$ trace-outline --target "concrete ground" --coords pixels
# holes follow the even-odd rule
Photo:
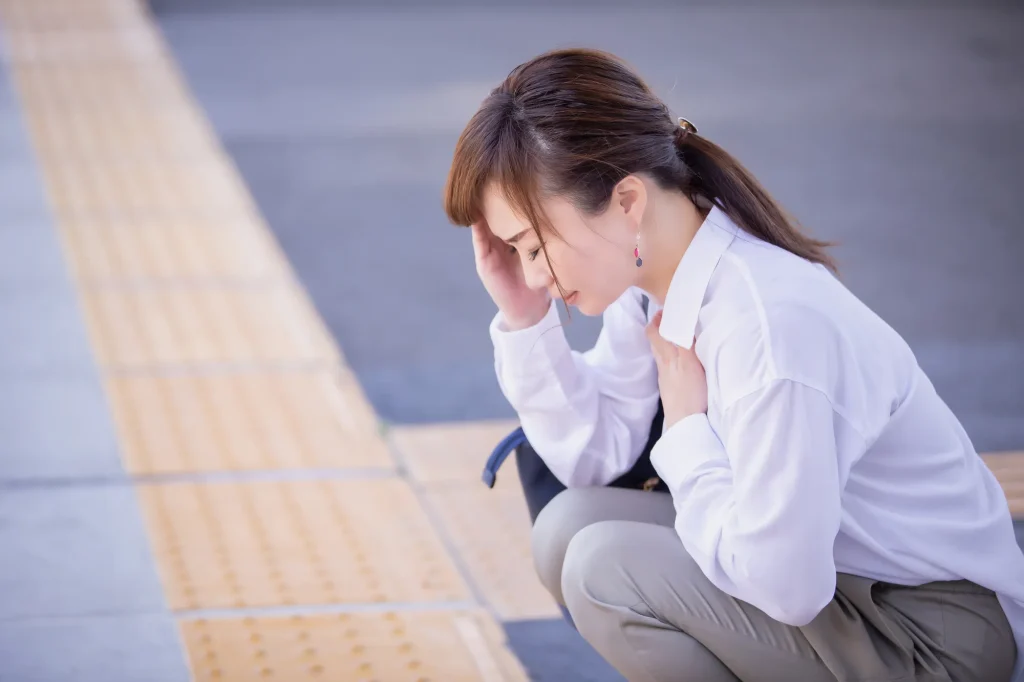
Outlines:
[[[1024,140],[1019,124],[1024,113],[1024,13],[997,3],[903,3],[897,8],[864,2],[668,3],[598,4],[582,12],[575,3],[387,3],[156,0],[158,19],[196,94],[380,414],[397,424],[511,416],[494,383],[486,325],[494,309],[474,276],[468,233],[448,226],[440,207],[440,194],[456,137],[479,101],[514,65],[549,47],[580,44],[610,49],[634,63],[679,115],[685,115],[750,166],[815,235],[837,241],[842,272],[849,286],[909,340],[938,387],[983,450],[1014,449],[1024,442],[1024,271],[1023,195],[1017,190]],[[570,329],[573,342],[586,346],[596,335],[597,323],[576,315]]]
[[[156,21],[215,135],[206,140],[151,46],[148,19],[136,21],[131,2],[0,1],[0,59],[0,547],[0,682],[264,679],[293,664],[309,677],[371,657],[375,666],[401,662],[406,677],[435,663],[517,680],[487,624],[495,617],[524,671],[534,680],[613,680],[619,678],[536,596],[514,478],[490,492],[476,483],[477,465],[511,413],[495,386],[486,326],[494,309],[474,277],[468,233],[446,225],[439,195],[456,135],[480,99],[515,64],[553,46],[582,43],[611,49],[635,63],[672,107],[741,157],[816,234],[842,242],[837,251],[848,285],[905,335],[982,452],[1024,450],[1024,286],[1019,169],[1024,158],[1024,11],[1009,3],[720,2],[568,3],[287,0],[153,0]],[[293,267],[346,357],[340,369],[315,341],[315,323],[296,314],[286,271]],[[287,257],[279,259],[221,175],[223,144]],[[378,414],[392,425],[389,454],[366,433],[375,417],[362,410],[349,366]],[[422,575],[390,575],[411,537],[421,541]],[[577,348],[593,341],[598,323],[576,315],[569,334]],[[359,536],[361,513],[375,510],[374,542]],[[328,503],[360,495],[365,502],[339,511]],[[153,81],[120,83],[117,74],[147,74]],[[303,327],[291,337],[280,333],[292,320]]]
[[[745,161],[815,234],[835,241],[846,283],[911,342],[922,363],[982,450],[1011,450],[1024,445],[1024,229],[1024,198],[1016,182],[1024,155],[1024,12],[994,3],[910,3],[896,8],[861,2],[596,3],[582,11],[576,3],[444,2],[436,3],[256,2],[158,0],[157,17],[191,85],[381,417],[400,424],[489,419],[513,416],[496,387],[486,327],[494,308],[474,277],[468,233],[446,225],[439,199],[455,139],[479,101],[514,65],[543,50],[575,43],[612,50],[634,63],[672,107]],[[586,654],[564,624],[549,622],[509,624],[512,645],[538,679],[614,679],[606,667]],[[593,342],[598,322],[576,315],[569,336],[578,348]]]

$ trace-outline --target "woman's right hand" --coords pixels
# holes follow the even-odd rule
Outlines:
[[[485,288],[505,319],[506,324],[510,330],[524,329],[537,324],[548,312],[551,302],[549,293],[545,290],[535,290],[528,287],[520,258],[512,248],[492,233],[486,223],[480,222],[472,225],[473,243],[477,272]]]

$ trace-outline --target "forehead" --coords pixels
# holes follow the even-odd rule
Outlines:
[[[483,200],[483,207],[484,217],[491,232],[500,239],[507,240],[531,227],[529,223],[524,217],[517,214],[505,198],[503,194],[496,184],[491,183],[484,189]]]
[[[488,185],[483,194],[483,207],[484,217],[492,233],[502,240],[508,240],[525,230],[529,230],[525,238],[533,234],[532,225],[526,217],[518,214],[508,202],[500,189],[493,183]],[[571,203],[560,197],[550,197],[541,200],[541,209],[556,231],[561,233],[563,229],[572,227],[580,218]]]

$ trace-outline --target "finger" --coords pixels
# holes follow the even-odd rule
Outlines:
[[[645,330],[649,340],[651,341],[652,345],[658,341],[664,341],[660,334],[660,326],[662,319],[662,310],[658,310],[653,316],[646,326]]]
[[[473,242],[473,246],[475,251],[479,257],[483,257],[490,253],[490,245],[489,230],[483,221],[475,223],[471,226]]]
[[[661,337],[659,328],[657,324],[660,320],[653,320],[646,328],[646,334],[656,361],[660,364],[669,357],[668,353],[670,345],[665,339]]]
[[[703,369],[703,365],[700,360],[697,354],[696,349],[696,340],[695,337],[689,348],[685,349],[680,348],[679,351],[685,354],[691,358],[694,363],[698,365]]]

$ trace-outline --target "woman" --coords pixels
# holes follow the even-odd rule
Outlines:
[[[491,326],[499,382],[533,448],[566,489],[543,508],[533,528],[534,554],[540,578],[595,649],[630,681],[874,680],[970,680],[998,682],[1022,678],[1018,650],[1024,652],[1024,556],[1016,545],[1006,498],[901,338],[839,283],[825,245],[801,233],[747,170],[683,119],[677,124],[645,84],[616,58],[593,50],[560,50],[519,65],[484,102],[459,139],[444,199],[452,223],[472,226],[478,273],[499,310]],[[553,301],[559,297],[585,314],[603,316],[603,329],[593,350],[581,354],[568,348]],[[667,493],[609,487],[640,458],[661,400],[664,428],[649,457]]]

